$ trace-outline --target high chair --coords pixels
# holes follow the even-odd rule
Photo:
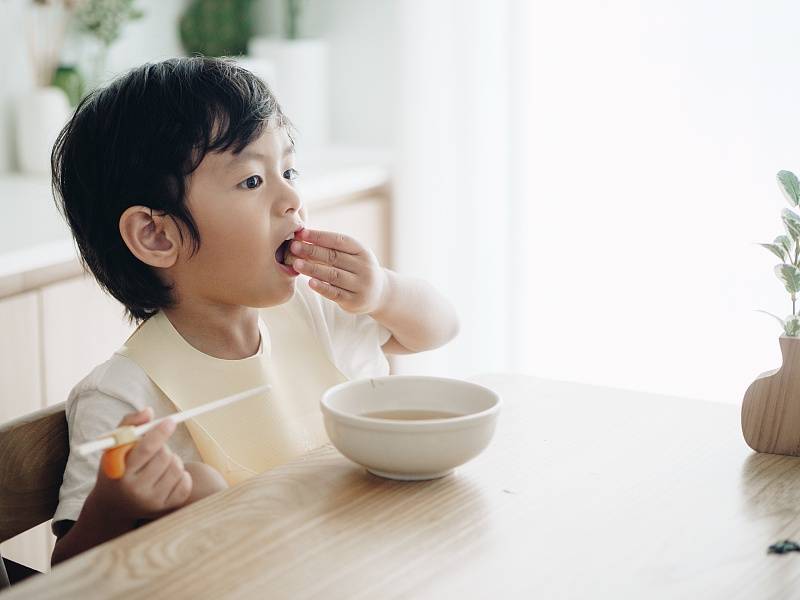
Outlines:
[[[64,402],[0,425],[0,543],[52,518],[58,503],[59,491],[69,453],[69,441]],[[38,572],[25,566],[0,557],[0,589]]]

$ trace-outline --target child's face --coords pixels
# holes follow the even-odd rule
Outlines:
[[[276,251],[282,242],[303,224],[305,215],[295,185],[294,155],[292,142],[283,128],[266,127],[264,133],[236,156],[231,152],[207,154],[189,179],[187,186],[187,205],[200,233],[200,248],[191,258],[188,251],[181,252],[182,257],[173,272],[179,302],[189,295],[204,302],[261,307],[276,305],[288,300],[294,292],[295,277],[276,261]],[[189,237],[184,235],[187,251],[189,247]]]

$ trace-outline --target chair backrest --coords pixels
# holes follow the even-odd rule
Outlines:
[[[69,437],[64,407],[62,403],[0,425],[0,543],[52,518],[58,503],[59,491],[69,453]]]

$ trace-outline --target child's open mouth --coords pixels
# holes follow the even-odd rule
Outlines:
[[[284,240],[279,246],[275,253],[275,259],[282,271],[291,276],[296,276],[300,274],[297,271],[291,267],[294,259],[294,255],[292,255],[289,249],[293,239]]]

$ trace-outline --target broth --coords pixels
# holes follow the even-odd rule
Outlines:
[[[401,409],[399,410],[377,411],[373,412],[363,413],[360,416],[371,418],[398,420],[406,420],[410,421],[438,419],[453,418],[463,416],[462,414],[449,412],[411,409]]]

